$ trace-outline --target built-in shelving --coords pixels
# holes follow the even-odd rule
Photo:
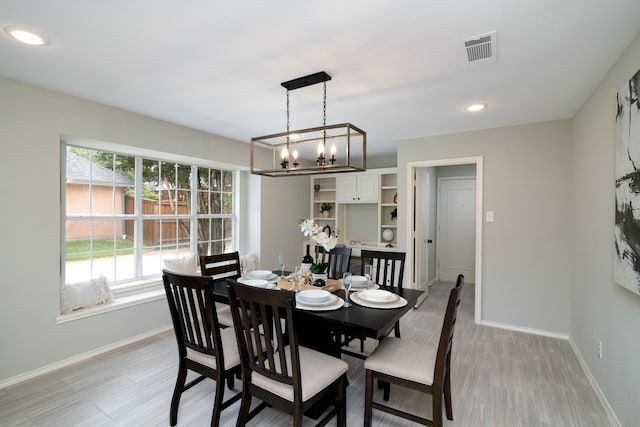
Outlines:
[[[334,233],[337,229],[340,233],[338,242],[355,247],[359,246],[356,242],[364,242],[361,246],[383,248],[389,244],[393,247],[397,247],[397,226],[390,216],[392,210],[397,207],[397,171],[393,169],[378,169],[356,174],[340,174],[329,176],[318,176],[311,179],[311,190],[310,217],[322,227],[329,226]],[[375,193],[364,198],[352,197],[347,199],[343,194],[346,183],[355,184],[357,190],[365,187],[361,184],[366,182],[369,187],[375,183]],[[330,203],[332,208],[328,217],[322,217],[320,210],[322,203]],[[389,241],[384,240],[383,235],[386,229],[393,233],[393,239]],[[371,194],[371,190],[367,190],[367,194]]]

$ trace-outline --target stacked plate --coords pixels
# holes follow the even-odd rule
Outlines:
[[[246,273],[245,279],[254,279],[272,281],[276,281],[278,277],[278,275],[269,270],[254,270]]]
[[[263,279],[255,279],[239,278],[238,282],[246,285],[255,287],[268,289],[272,289],[276,288],[276,284]]]
[[[367,289],[369,285],[369,283],[368,279],[364,276],[356,275],[352,275],[351,278],[351,287],[350,289],[355,291],[360,290]]]
[[[376,290],[370,289],[372,290],[366,290],[360,291],[358,295],[360,299],[368,302],[375,303],[391,303],[395,302],[400,298],[398,295],[385,290],[381,290],[377,289]]]
[[[327,291],[321,290],[304,290],[297,293],[296,298],[296,303],[304,306],[315,307],[322,307],[331,305],[335,303],[337,299],[336,296]]]

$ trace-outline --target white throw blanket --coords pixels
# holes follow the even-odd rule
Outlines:
[[[61,291],[60,306],[61,314],[66,314],[80,308],[111,302],[113,299],[113,294],[108,284],[105,275],[99,277],[86,282],[81,282],[62,286]]]

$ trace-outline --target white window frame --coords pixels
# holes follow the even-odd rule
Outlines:
[[[66,173],[67,175],[66,158],[67,147],[71,146],[129,156],[136,158],[136,175],[141,174],[142,159],[156,160],[192,166],[192,172],[198,167],[210,168],[233,173],[233,214],[198,214],[196,209],[192,209],[190,214],[174,215],[182,219],[189,218],[191,231],[190,238],[191,253],[197,254],[197,220],[204,218],[228,218],[232,220],[232,246],[237,250],[239,243],[239,214],[240,186],[239,167],[223,163],[118,144],[62,135],[60,144],[61,180],[61,229],[60,248],[61,252],[60,263],[60,286],[65,285],[66,249]],[[153,300],[164,298],[162,286],[161,272],[151,277],[141,277],[141,262],[138,258],[135,279],[110,284],[114,297],[114,303],[82,309],[60,316],[57,322],[62,322]],[[191,192],[191,205],[195,207],[198,188],[197,184],[198,174],[192,173]],[[129,215],[137,222],[136,228],[141,229],[142,219],[154,219],[148,215],[143,216],[140,207],[136,205],[135,214]],[[142,233],[135,233],[136,247],[142,249]],[[142,180],[136,179],[136,193],[140,194],[142,190]],[[141,257],[143,251],[137,250],[134,256]],[[141,204],[141,198],[136,196],[136,203]],[[172,219],[163,214],[161,219]]]

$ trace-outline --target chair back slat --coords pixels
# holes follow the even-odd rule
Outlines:
[[[344,246],[345,247],[335,247],[329,251],[328,270],[327,269],[328,278],[333,279],[342,279],[343,273],[349,271],[352,248]]]
[[[217,315],[213,298],[213,281],[211,277],[179,275],[163,269],[163,281],[169,307],[180,354],[184,355],[188,347],[203,353],[215,356],[217,366],[224,366],[221,340]]]
[[[242,360],[243,373],[249,381],[253,373],[260,374],[275,381],[294,386],[294,395],[301,396],[300,371],[297,337],[292,326],[295,296],[293,292],[283,290],[275,291],[243,285],[234,280],[228,280],[229,286],[229,299],[239,348]]]
[[[236,251],[229,253],[206,255],[200,256],[200,262],[201,274],[204,276],[210,276],[215,280],[223,280],[229,278],[238,278],[242,275],[239,253]]]
[[[377,284],[401,288],[403,287],[404,266],[406,256],[406,252],[375,251],[361,250],[361,275],[364,275],[364,268],[366,264],[372,264],[372,281]]]

